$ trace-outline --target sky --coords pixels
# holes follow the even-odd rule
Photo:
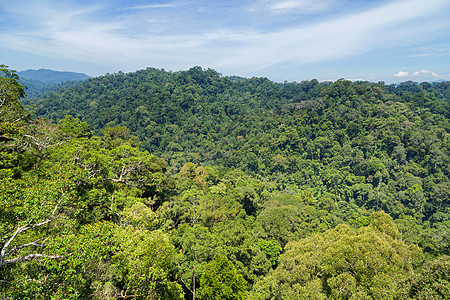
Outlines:
[[[46,68],[54,70],[79,72],[94,76],[121,71],[126,73],[150,67],[173,71],[186,70],[195,66],[214,69],[225,76],[234,75],[245,77],[265,77],[277,82],[310,80],[314,78],[320,81],[341,79],[393,82],[450,80],[450,0],[232,0],[226,1],[202,0],[0,0],[0,63],[17,70]]]

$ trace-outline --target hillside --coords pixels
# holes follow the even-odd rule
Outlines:
[[[450,190],[449,171],[449,132],[447,83],[386,85],[382,83],[339,81],[320,84],[317,80],[281,84],[262,78],[225,77],[214,71],[197,67],[181,72],[148,69],[126,74],[110,74],[85,81],[80,85],[49,94],[36,101],[36,113],[54,121],[31,117],[18,102],[24,94],[15,77],[0,79],[5,101],[0,108],[0,203],[1,258],[0,263],[0,293],[12,298],[25,298],[32,294],[35,299],[61,298],[86,299],[124,298],[187,299],[401,299],[442,299],[450,288],[449,265]]]
[[[170,170],[175,173],[187,162],[238,169],[269,179],[280,189],[292,192],[304,189],[312,190],[316,196],[327,192],[333,199],[370,209],[383,209],[394,217],[411,216],[421,222],[448,219],[448,207],[450,195],[449,158],[448,82],[429,84],[409,83],[387,86],[382,83],[339,81],[332,83],[320,83],[315,80],[298,83],[277,84],[264,78],[246,78],[224,77],[213,70],[204,70],[197,67],[186,71],[173,73],[155,69],[149,69],[127,74],[122,73],[94,78],[75,88],[66,90],[59,94],[51,94],[37,102],[38,114],[56,120],[71,115],[86,121],[97,134],[105,127],[125,126],[141,140],[143,148],[168,161]],[[438,242],[445,246],[447,236]]]
[[[87,75],[82,73],[71,72],[57,71],[47,69],[43,69],[35,70],[31,69],[17,72],[17,75],[22,79],[38,81],[46,83],[50,83],[55,84],[61,83],[65,81],[76,81],[85,80],[91,77]]]

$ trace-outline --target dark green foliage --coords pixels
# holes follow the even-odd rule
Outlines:
[[[390,86],[379,83],[339,81],[332,83],[307,82],[277,84],[263,78],[224,77],[214,71],[197,68],[175,73],[149,69],[127,74],[120,73],[91,79],[78,86],[48,95],[37,102],[37,111],[52,119],[32,119],[18,102],[25,93],[14,72],[2,66],[0,123],[0,295],[14,299],[246,299],[420,299],[446,299],[449,290],[448,275],[449,231],[449,125],[446,113],[448,98],[446,83]]]
[[[414,105],[427,108],[432,112],[437,114],[441,114],[448,118],[450,117],[450,104],[448,100],[450,97],[450,81],[428,83],[428,82],[419,83],[410,81],[398,84],[390,85],[389,87],[389,91],[399,95],[404,102],[410,102]]]
[[[132,73],[107,75],[91,79],[80,86],[47,96],[37,102],[38,113],[57,120],[69,114],[86,121],[97,134],[107,126],[125,126],[142,141],[142,147],[167,161],[171,172],[176,173],[188,162],[200,165],[222,166],[261,176],[274,183],[277,189],[297,193],[299,189],[310,189],[316,197],[327,192],[335,203],[352,203],[367,209],[384,210],[396,218],[406,215],[420,220],[423,229],[433,230],[436,214],[448,214],[449,159],[448,82],[418,84],[411,82],[388,86],[381,83],[338,81],[331,83],[320,83],[316,80],[293,83],[276,84],[264,78],[252,78],[224,77],[213,70],[196,67],[186,71],[172,73],[150,68]],[[261,208],[256,191],[241,187],[239,200],[247,214],[256,215]],[[446,249],[427,237],[417,241],[430,252]]]
[[[246,289],[246,283],[242,276],[237,271],[229,260],[225,256],[219,255],[216,258],[205,266],[205,270],[200,279],[201,288],[199,290],[198,299],[230,300],[235,299],[245,299]]]
[[[450,299],[450,259],[448,256],[444,256],[432,262],[423,269],[421,274],[416,275],[412,280],[412,284],[408,296],[413,299]]]
[[[0,65],[0,122],[17,122],[24,118],[26,114],[19,100],[25,96],[25,87],[18,82],[19,78],[15,70],[9,69],[8,66]]]
[[[20,83],[26,87],[26,98],[23,99],[22,102],[28,109],[35,109],[34,102],[35,101],[42,98],[47,94],[52,93],[56,93],[63,89],[75,87],[81,84],[83,81],[67,81],[60,83],[49,83],[33,80],[28,80],[20,80]]]

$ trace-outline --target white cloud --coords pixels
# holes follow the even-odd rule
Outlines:
[[[413,72],[411,73],[404,71],[400,71],[393,76],[400,78],[405,78],[410,77],[408,78],[424,79],[422,80],[431,79],[432,77],[436,78],[441,76],[437,73],[429,70],[423,69],[422,70]]]
[[[349,79],[345,79],[353,82],[360,81],[370,81],[369,79],[359,78],[347,78]]]
[[[278,11],[283,10],[298,9],[306,11],[319,11],[330,5],[332,1],[328,0],[319,1],[309,0],[288,0],[284,1],[276,1],[276,3],[269,5],[269,8],[273,10]]]
[[[404,71],[400,71],[397,73],[393,75],[396,77],[402,78],[404,77],[408,77],[409,75],[409,73]]]
[[[302,5],[302,2],[300,1],[282,1],[284,2],[279,2],[271,5],[270,8],[275,10],[279,10],[296,8]]]
[[[183,5],[180,3],[167,3],[163,4],[154,4],[146,5],[132,6],[125,9],[147,9],[164,8],[172,8],[177,7]]]
[[[277,13],[295,12],[298,13],[315,13],[323,11],[330,7],[334,0],[325,0],[321,1],[311,0],[286,0],[284,1],[270,1],[276,3],[269,3],[267,6],[272,12]]]
[[[412,75],[415,76],[430,75],[434,77],[438,77],[440,76],[436,73],[428,70],[422,69],[422,70],[414,72]]]

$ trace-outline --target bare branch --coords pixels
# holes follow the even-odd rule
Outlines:
[[[53,147],[58,146],[64,143],[63,141],[55,143],[56,144],[51,144],[51,137],[49,137],[45,136],[45,137],[41,139],[37,139],[36,137],[29,135],[24,135],[24,137],[26,137],[31,138],[34,142],[34,143],[38,148],[39,151]]]
[[[43,282],[36,279],[27,279],[24,281],[29,282],[36,282],[40,284],[43,284]]]
[[[39,227],[47,224],[51,222],[53,220],[48,219],[44,221],[42,221],[42,222],[31,225],[30,226],[30,227],[25,229],[24,231],[30,229],[37,227]]]
[[[6,242],[0,252],[0,266],[1,266],[7,263],[7,261],[5,261],[5,257],[12,253],[11,251],[7,251],[10,245],[16,237],[17,235],[30,229],[42,226],[47,224],[52,221],[50,220],[45,220],[45,221],[38,223],[30,225],[19,226],[13,234]],[[18,250],[17,247],[13,249],[14,251]],[[23,248],[24,247],[18,246],[19,247]],[[35,241],[36,242],[40,240]]]
[[[0,236],[1,236],[0,239],[0,243],[4,243],[9,238],[9,234],[15,229],[12,228],[7,230],[6,230],[1,233]]]
[[[188,286],[181,276],[178,278],[180,278],[182,282],[189,291],[193,294],[194,294],[193,290]]]
[[[108,180],[114,182],[121,183],[127,186],[136,187],[138,188],[142,186],[142,185],[131,183],[124,180],[122,180],[111,178],[107,178],[102,180]]]
[[[120,176],[119,177],[118,181],[122,181],[122,177],[128,173],[126,169],[125,170],[126,165],[124,163],[123,165]]]
[[[61,188],[62,194],[59,200],[52,213],[52,216],[54,216],[58,208],[60,203],[61,203],[62,199],[63,194],[64,196],[64,192]]]
[[[64,258],[64,256],[53,256],[41,254],[31,254],[29,255],[12,259],[8,260],[5,260],[3,264],[4,265],[12,263],[14,263],[25,260],[29,260],[40,257],[52,259]]]
[[[45,238],[42,238],[30,243],[24,244],[16,247],[12,249],[7,253],[4,255],[7,256],[15,252],[16,251],[29,246],[45,247],[45,242],[49,237]],[[44,241],[40,244],[37,243],[40,241],[42,240]]]

